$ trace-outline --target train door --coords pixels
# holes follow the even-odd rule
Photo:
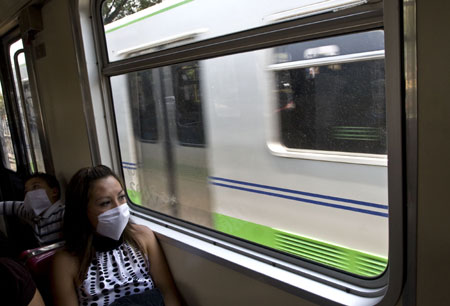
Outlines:
[[[211,226],[211,217],[207,181],[208,174],[205,148],[206,144],[203,123],[200,83],[200,70],[197,62],[187,63],[135,72],[129,74],[112,77],[111,82],[118,132],[122,163],[128,194],[131,200],[159,212],[206,226]]]
[[[177,199],[181,204],[177,212],[179,218],[206,226],[211,228],[211,213],[208,189],[208,181],[207,160],[201,85],[201,74],[199,62],[188,62],[170,66],[169,94],[173,97],[168,113],[169,125],[175,164],[174,180],[176,185]]]

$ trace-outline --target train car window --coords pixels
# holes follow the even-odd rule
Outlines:
[[[280,104],[280,94],[289,93],[297,104],[306,98],[316,102],[314,95],[300,97],[301,86],[312,92],[308,81],[309,69],[295,69],[295,73],[302,74],[303,78],[285,79],[294,90],[280,91],[280,73],[293,72],[285,68],[280,72],[273,71],[281,55],[301,49],[306,50],[323,45],[324,41],[316,40],[308,46],[295,44],[288,45],[151,69],[139,72],[141,86],[127,88],[127,78],[132,78],[136,73],[111,77],[111,81],[122,162],[126,165],[137,165],[137,176],[129,176],[124,168],[127,189],[139,195],[139,204],[162,213],[197,224],[283,252],[361,276],[374,277],[383,273],[387,265],[388,239],[387,168],[363,165],[344,165],[339,162],[329,161],[318,164],[314,161],[297,160],[266,154],[267,110],[269,110]],[[383,85],[383,63],[367,66],[364,60],[361,65],[347,68],[347,63],[331,63],[325,68],[332,71],[320,82],[333,83],[335,69],[342,73],[342,81],[350,84],[336,88],[324,88],[323,96],[337,96],[329,104],[349,102],[350,110],[343,111],[338,108],[332,111],[346,120],[367,121],[368,113],[382,117],[380,125],[384,124],[384,113],[376,108],[384,105],[383,97],[375,96]],[[156,106],[157,122],[165,141],[146,142],[132,136],[134,120],[154,120],[153,115],[148,118],[133,115],[132,111],[137,93],[125,92],[145,88],[147,94]],[[204,141],[204,135],[200,133],[204,115],[207,119],[208,146],[189,147],[184,145]],[[359,89],[350,79],[358,74]],[[203,114],[201,100],[210,103]],[[335,44],[342,44],[341,37],[334,37]],[[136,177],[141,187],[133,189]],[[294,109],[303,109],[304,105],[298,104]]]
[[[147,71],[142,71],[131,74],[129,77],[130,96],[132,103],[131,107],[134,120],[133,123],[134,130],[136,134],[142,141],[155,142],[158,140],[158,133],[155,96],[154,94],[156,86],[151,72]]]
[[[45,172],[44,160],[43,158],[42,149],[37,126],[37,115],[36,115],[34,102],[32,97],[25,56],[23,48],[22,40],[19,40],[10,46],[10,52],[12,67],[14,74],[15,86],[19,112],[25,137],[27,156],[30,164],[31,172]]]
[[[342,0],[324,1],[244,1],[233,0],[217,3],[204,0],[162,0],[141,9],[120,7],[113,1],[96,2],[98,16],[95,22],[101,42],[101,71],[111,92],[114,117],[110,118],[111,126],[115,126],[124,178],[129,198],[141,207],[137,210],[238,245],[306,267],[356,283],[375,279],[382,284],[388,264],[389,243],[388,146],[385,92],[385,55],[382,2]],[[214,18],[193,18],[204,14]]]
[[[109,0],[103,2],[100,9],[105,32],[108,58],[111,62],[129,57],[169,48],[223,35],[257,27],[270,23],[280,22],[294,18],[318,14],[349,6],[363,4],[366,0],[309,0],[300,2],[296,0],[282,1],[277,4],[277,10],[273,12],[273,1],[268,0],[248,1],[243,5],[242,1],[222,1],[219,6],[214,1],[205,2],[197,0],[166,0],[144,1],[113,1]],[[199,10],[215,18],[198,18],[194,17]],[[149,30],[147,26],[150,22],[156,30]],[[168,16],[176,22],[166,22]],[[159,27],[164,23],[164,31]],[[128,28],[128,31],[123,31],[123,28]],[[239,22],[232,22],[232,20],[239,20]],[[248,14],[249,10],[253,14]]]
[[[8,118],[6,111],[5,103],[2,88],[0,85],[0,138],[2,150],[1,149],[3,165],[7,168],[13,171],[17,171],[17,167],[16,158],[12,141]]]
[[[281,144],[290,149],[295,149],[376,154],[386,155],[386,111],[384,95],[384,40],[382,30],[373,32],[353,34],[280,47],[275,50],[275,58],[280,62],[270,66],[275,72],[277,87],[278,104],[276,111],[279,117],[279,135]]]
[[[179,65],[172,67],[174,93],[176,108],[176,120],[178,141],[182,144],[187,146],[204,145],[205,141],[203,126],[203,119],[201,97],[198,62]]]

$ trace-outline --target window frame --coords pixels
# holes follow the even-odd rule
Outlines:
[[[331,271],[327,267],[324,272],[317,264],[300,263],[296,262],[298,266],[331,276],[335,285],[340,281],[348,282],[366,288],[377,287],[385,294],[380,296],[385,303],[395,301],[400,293],[403,275],[403,246],[404,229],[403,216],[404,212],[403,173],[403,146],[398,143],[403,143],[402,120],[394,120],[403,117],[402,93],[402,67],[399,61],[401,57],[399,9],[395,3],[387,2],[369,1],[367,5],[326,14],[331,19],[323,19],[323,16],[313,16],[248,30],[154,53],[112,63],[108,63],[101,27],[98,16],[94,16],[94,27],[95,43],[100,51],[98,58],[101,62],[100,73],[106,98],[111,96],[108,81],[109,77],[137,70],[160,67],[192,60],[197,60],[254,50],[286,43],[341,34],[357,30],[372,29],[385,25],[386,57],[386,79],[387,89],[386,101],[388,111],[391,115],[387,119],[389,137],[388,141],[389,189],[389,226],[397,230],[389,230],[389,266],[381,278],[373,280],[364,280],[343,276],[341,272]],[[188,225],[181,221],[134,206],[135,214],[156,223],[166,223],[165,228],[176,228],[180,232],[193,230],[198,239],[218,240],[210,231]],[[239,239],[227,237],[219,234],[219,241],[231,242],[233,249],[240,247]],[[261,251],[260,247],[245,243],[243,249]],[[98,11],[100,0],[94,2],[90,10]],[[117,171],[121,171],[120,162],[112,163]],[[109,126],[115,126],[114,118],[108,117]],[[111,109],[111,98],[104,103]],[[118,147],[114,145],[111,151],[118,152]],[[112,136],[113,142],[117,144],[117,137]],[[339,29],[332,26],[336,23],[340,24]],[[267,257],[272,255],[269,250],[265,253]],[[387,13],[383,16],[382,11],[383,6]],[[319,29],[319,36],[313,34]],[[208,238],[201,238],[206,234]],[[282,260],[289,260],[281,256]],[[274,257],[280,260],[280,256]]]
[[[1,49],[0,55],[3,67],[7,67],[2,71],[2,85],[4,90],[3,92],[6,106],[7,114],[10,119],[9,123],[10,125],[10,130],[12,134],[13,144],[16,157],[17,171],[19,173],[25,171],[29,171],[29,167],[26,149],[24,146],[25,141],[23,132],[20,121],[18,106],[18,101],[16,95],[15,85],[12,67],[15,64],[10,61],[10,46],[20,39],[20,33],[18,27],[12,30],[2,38],[3,47]]]
[[[34,151],[35,146],[31,135],[31,131],[28,118],[29,119],[30,115],[26,106],[25,93],[22,80],[22,76],[20,71],[19,58],[21,53],[25,58],[25,52],[23,48],[18,50],[13,54],[14,60],[13,64],[15,71],[15,79],[17,83],[16,94],[18,94],[18,100],[17,98],[19,112],[19,116],[23,116],[20,121],[23,125],[23,129],[25,144],[27,148],[26,148],[28,160],[28,165],[30,163],[31,169],[37,169],[37,164],[35,150]]]
[[[25,45],[15,53],[23,52],[25,60],[28,77],[28,83],[30,92],[30,96],[33,102],[33,111],[35,115],[36,123],[36,132],[35,137],[40,141],[40,150],[42,157],[42,163],[43,169],[38,168],[34,158],[30,160],[25,145],[28,140],[33,147],[30,150],[33,156],[35,148],[32,144],[32,135],[28,136],[29,131],[28,126],[28,117],[25,109],[23,114],[26,118],[26,127],[21,124],[22,121],[20,117],[19,104],[23,106],[25,102],[23,99],[23,85],[20,79],[18,83],[18,88],[16,88],[15,78],[21,73],[18,68],[15,74],[11,66],[18,66],[17,56],[12,56],[16,59],[11,60],[10,48],[12,44],[22,40],[18,26],[2,37],[3,47],[0,54],[2,63],[6,68],[2,72],[8,82],[3,84],[3,88],[7,90],[7,94],[4,93],[8,116],[10,119],[10,129],[12,134],[14,149],[16,156],[17,168],[19,172],[33,173],[38,171],[50,173],[54,173],[54,168],[52,156],[45,127],[43,114],[38,94],[36,74],[34,64],[34,49],[29,45]]]
[[[3,146],[3,144],[4,140],[0,141],[2,142],[2,146],[0,148],[0,153],[2,156],[2,165],[6,168],[14,172],[17,172],[18,166],[18,157],[16,153],[16,149],[15,140],[13,135],[10,117],[9,105],[8,105],[6,96],[3,92],[3,89],[2,78],[0,78],[0,83],[3,99],[3,104],[5,111],[6,118],[6,122],[0,122],[0,124],[4,125],[4,131],[8,133],[8,134],[3,135],[8,137],[11,139],[12,153],[14,156],[14,162],[15,170],[8,166],[4,164],[8,158],[8,164],[12,164],[9,160],[8,153]]]

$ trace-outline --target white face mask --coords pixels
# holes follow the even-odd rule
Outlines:
[[[98,222],[96,230],[100,235],[116,240],[120,240],[119,239],[128,222],[130,215],[129,208],[126,203],[114,208],[109,210],[99,215],[98,216]]]
[[[52,205],[52,204],[49,199],[45,190],[43,189],[38,189],[36,190],[30,191],[26,193],[24,201],[24,208],[27,210],[32,212],[37,216],[39,215]]]

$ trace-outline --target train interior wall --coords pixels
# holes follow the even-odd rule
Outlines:
[[[49,1],[41,10],[43,25],[43,30],[37,34],[32,43],[34,48],[45,48],[45,55],[35,59],[36,76],[39,89],[40,100],[49,143],[56,175],[64,186],[73,173],[80,168],[91,164],[90,150],[87,138],[87,128],[84,122],[84,112],[81,91],[71,27],[68,6],[68,1],[59,1]]]
[[[417,291],[406,293],[414,295],[418,305],[439,305],[450,304],[450,294],[448,288],[450,281],[450,266],[447,261],[450,256],[449,220],[450,212],[447,193],[450,180],[450,141],[450,105],[449,101],[450,75],[450,42],[448,38],[450,2],[440,1],[438,6],[434,1],[417,0],[417,25],[418,119],[418,176],[417,260],[408,271],[417,271],[417,280],[410,279],[417,284]],[[50,0],[42,6],[43,29],[33,41],[33,47],[45,44],[46,56],[35,60],[35,65],[42,107],[56,174],[64,185],[74,172],[81,167],[92,164],[81,91],[69,14],[70,0]],[[177,283],[185,299],[192,305],[311,305],[308,301],[276,287],[265,281],[204,257],[192,250],[161,240]]]
[[[449,97],[450,79],[450,40],[446,38],[450,23],[449,15],[450,9],[450,3],[446,1],[431,1],[417,0],[417,27],[418,117],[418,200],[417,245],[417,305],[442,305],[450,303],[450,293],[448,289],[450,282],[450,266],[448,262],[450,255],[450,239],[448,234],[450,230],[450,208],[448,204],[448,188],[450,181],[450,143],[449,139],[450,127],[450,101]]]

